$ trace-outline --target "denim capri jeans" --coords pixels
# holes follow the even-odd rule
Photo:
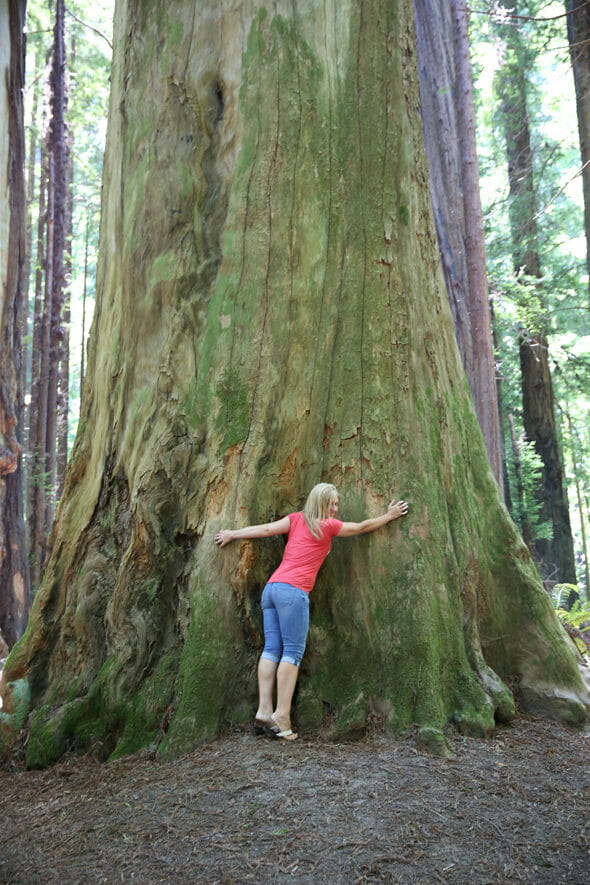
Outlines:
[[[262,607],[265,641],[265,645],[261,657],[278,663],[285,662],[299,666],[305,649],[309,623],[309,594],[301,589],[286,583],[272,582],[266,585],[263,591],[261,603]]]

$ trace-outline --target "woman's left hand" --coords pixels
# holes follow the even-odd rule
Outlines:
[[[220,530],[216,535],[214,539],[215,542],[218,546],[220,548],[224,547],[234,539],[232,531],[228,530]]]
[[[408,510],[408,504],[404,501],[395,501],[395,499],[392,499],[388,506],[388,513],[392,519],[396,519],[407,514]]]

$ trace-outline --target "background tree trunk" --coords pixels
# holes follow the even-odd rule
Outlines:
[[[37,490],[43,473],[43,460],[41,456],[39,436],[39,400],[41,392],[40,383],[41,345],[43,334],[43,303],[44,273],[47,215],[47,170],[48,160],[44,141],[40,171],[35,281],[31,355],[30,400],[28,415],[28,444],[29,462],[27,476],[27,528],[31,581],[33,588],[37,588],[39,584],[41,562],[35,555],[37,540],[43,530],[44,516],[44,508],[38,515],[37,510]]]
[[[527,308],[530,319],[529,326],[521,332],[519,344],[524,428],[527,440],[533,441],[543,466],[537,497],[541,506],[539,518],[552,526],[552,538],[535,538],[534,546],[542,573],[553,582],[577,583],[567,493],[564,482],[562,460],[558,438],[553,389],[549,360],[549,349],[540,294],[533,296],[539,303]],[[533,162],[528,121],[525,70],[517,35],[511,29],[504,65],[498,77],[498,84],[507,156],[510,197],[510,216],[515,274],[524,282],[540,280],[541,274],[536,218],[536,198],[533,179]]]
[[[23,95],[24,77],[24,31],[25,3],[14,0],[1,0],[0,5],[0,67],[2,73],[0,87],[0,259],[0,583],[0,632],[10,647],[23,633],[26,626],[31,601],[23,513],[23,468],[21,455],[23,434],[23,373],[21,348],[23,317],[23,266],[25,258],[25,216]]]
[[[64,350],[64,335],[62,316],[65,294],[65,253],[67,218],[67,142],[65,116],[66,106],[65,67],[65,0],[56,0],[53,51],[51,77],[51,103],[50,146],[53,173],[49,182],[53,192],[53,235],[52,256],[53,266],[51,276],[52,292],[50,302],[49,325],[48,376],[46,440],[46,466],[48,482],[45,519],[45,535],[48,535],[54,517],[58,477],[57,462],[59,394],[61,367],[60,363]]]
[[[418,64],[425,146],[430,175],[430,189],[444,276],[455,323],[457,339],[494,476],[503,490],[503,467],[489,301],[475,133],[475,121],[467,28],[467,11],[464,3],[441,4],[432,0],[415,0]]]
[[[31,424],[30,437],[31,469],[29,479],[29,539],[33,587],[38,587],[46,554],[47,537],[53,520],[57,485],[58,393],[62,361],[65,357],[65,332],[62,325],[65,282],[64,256],[67,218],[67,148],[65,118],[66,97],[65,90],[65,40],[63,0],[56,0],[54,34],[49,82],[50,104],[50,118],[45,140],[47,200],[45,219],[42,215],[44,194],[41,190],[39,236],[45,233],[43,306],[35,299],[35,324],[31,384]]]
[[[459,357],[446,295],[440,283],[419,111],[411,3],[277,1],[271,14],[256,2],[155,2],[149,7],[120,0],[115,13],[113,71],[96,310],[79,428],[51,541],[52,552],[27,633],[8,659],[1,687],[6,710],[31,692],[29,765],[47,764],[70,747],[100,746],[103,755],[120,755],[150,744],[169,756],[215,735],[224,722],[250,718],[255,695],[255,666],[261,643],[259,593],[282,552],[281,538],[216,550],[212,537],[220,527],[268,520],[300,507],[311,484],[325,478],[339,485],[346,519],[382,512],[393,486],[411,502],[412,516],[391,530],[335,543],[312,595],[312,625],[294,710],[299,726],[332,735],[363,732],[373,710],[395,731],[417,722],[423,743],[444,752],[443,725],[451,720],[467,733],[486,734],[515,711],[503,679],[515,680],[525,706],[576,722],[586,721],[588,703],[571,649],[493,480]]]
[[[74,172],[72,134],[70,129],[66,129],[64,119],[64,139],[63,144],[65,169],[64,174],[64,240],[62,292],[62,309],[63,317],[59,316],[58,339],[58,368],[57,415],[56,499],[59,500],[62,494],[68,455],[69,425],[69,381],[70,365],[69,354],[70,348],[71,292],[74,205]],[[75,59],[75,41],[72,37],[70,48],[70,67]],[[69,91],[69,86],[64,75],[64,113]]]

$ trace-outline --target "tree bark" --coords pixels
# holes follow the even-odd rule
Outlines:
[[[467,27],[467,11],[464,3],[451,2],[449,6],[430,0],[415,0],[419,81],[426,154],[430,173],[430,189],[444,276],[455,323],[457,341],[473,397],[477,416],[482,430],[491,467],[499,486],[503,490],[503,467],[489,301],[475,131],[475,122]]]
[[[580,533],[581,537],[584,562],[584,572],[586,592],[587,598],[590,598],[590,562],[588,552],[587,532],[586,527],[585,511],[580,478],[580,469],[576,453],[579,447],[580,441],[569,412],[565,412],[570,440],[570,449],[572,460],[572,464],[580,522]]]
[[[80,379],[79,392],[80,402],[83,398],[85,374],[86,332],[87,297],[89,262],[89,243],[90,221],[87,215],[85,226],[84,262],[83,279],[82,302],[82,318],[80,344]]]
[[[10,648],[22,635],[27,622],[31,603],[23,511],[23,474],[22,457],[23,411],[22,329],[24,247],[25,243],[24,127],[23,116],[25,3],[14,0],[3,0],[0,4],[0,60],[2,73],[0,88],[0,117],[2,121],[0,141],[0,464],[0,632]]]
[[[50,183],[53,194],[53,235],[50,313],[46,441],[48,489],[46,500],[45,535],[48,535],[54,515],[58,480],[57,461],[60,364],[64,341],[62,316],[65,294],[65,250],[67,215],[67,143],[65,118],[66,104],[65,71],[65,0],[56,0],[52,66],[51,75],[51,101],[50,146],[53,172]]]
[[[585,722],[589,703],[571,649],[493,479],[455,342],[453,323],[440,278],[420,120],[411,4],[370,0],[338,3],[277,1],[271,13],[257,2],[155,2],[146,13],[142,4],[122,1],[116,5],[112,88],[106,156],[97,296],[80,424],[50,544],[52,552],[25,637],[12,653],[3,672],[2,697],[8,714],[15,708],[15,682],[31,699],[29,765],[46,765],[71,747],[117,756],[150,745],[165,755],[177,754],[252,715],[257,655],[261,647],[260,592],[282,551],[281,539],[240,543],[218,552],[212,540],[218,528],[265,521],[300,508],[309,488],[321,478],[337,483],[347,520],[382,512],[393,486],[411,502],[412,516],[402,525],[355,539],[337,540],[312,594],[312,623],[294,711],[299,726],[332,736],[363,733],[372,710],[395,732],[415,722],[424,745],[445,752],[443,728],[449,720],[467,734],[489,734],[496,719],[514,716],[514,701],[503,680],[515,680],[524,706],[575,722]]]
[[[59,317],[58,356],[57,437],[56,484],[56,497],[58,501],[62,494],[68,455],[69,435],[69,404],[70,386],[69,379],[70,363],[69,359],[71,310],[71,295],[70,286],[72,271],[73,228],[74,206],[74,172],[72,138],[71,130],[67,129],[64,139],[65,163],[64,186],[65,193],[64,216],[64,235],[62,317]],[[75,42],[72,38],[70,53],[70,65],[75,56]]]
[[[39,438],[39,408],[41,391],[40,379],[41,354],[43,334],[43,322],[45,246],[46,247],[48,158],[46,150],[46,139],[43,140],[40,170],[35,282],[31,360],[30,391],[30,403],[28,413],[28,444],[29,462],[27,476],[27,528],[31,581],[32,587],[36,589],[39,585],[40,573],[40,558],[35,557],[38,533],[43,531],[44,515],[44,508],[37,514],[38,495],[37,488],[42,479],[44,467]]]
[[[574,78],[582,171],[584,206],[584,224],[587,246],[586,261],[589,280],[589,308],[590,306],[590,5],[576,0],[566,0],[568,38]]]

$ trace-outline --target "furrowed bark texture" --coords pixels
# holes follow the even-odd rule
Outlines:
[[[235,544],[219,552],[212,543],[216,529],[272,519],[302,506],[308,488],[322,478],[338,484],[347,520],[382,512],[393,487],[411,502],[412,516],[370,536],[335,542],[312,596],[312,624],[294,712],[299,725],[334,735],[362,731],[371,711],[396,731],[417,722],[426,745],[444,752],[443,726],[450,720],[469,733],[484,734],[514,713],[513,699],[501,679],[514,680],[530,708],[584,722],[587,702],[571,649],[520,539],[498,496],[458,355],[446,294],[440,282],[419,115],[411,2],[277,2],[271,11],[254,3],[118,3],[97,300],[80,427],[50,545],[53,551],[27,633],[6,664],[3,693],[9,710],[31,692],[30,765],[48,764],[68,748],[98,747],[114,757],[151,744],[170,756],[253,714],[256,658],[261,648],[260,592],[281,554],[283,539]]]
[[[22,326],[23,275],[25,231],[23,88],[24,84],[24,31],[25,3],[0,2],[0,151],[0,633],[11,647],[24,633],[31,603],[23,510],[24,486],[23,482],[22,447],[23,430]]]

